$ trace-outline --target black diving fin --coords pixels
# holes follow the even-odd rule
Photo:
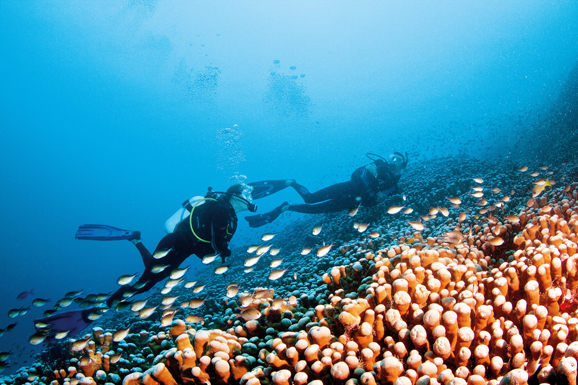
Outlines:
[[[283,212],[283,207],[288,206],[288,202],[285,202],[279,206],[272,211],[268,213],[244,217],[249,222],[249,226],[253,228],[260,227],[272,222]]]
[[[271,195],[288,187],[291,183],[287,184],[289,180],[268,180],[264,181],[249,183],[248,185],[252,187],[251,195],[253,199],[259,199]]]

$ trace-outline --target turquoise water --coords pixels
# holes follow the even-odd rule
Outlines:
[[[101,223],[142,231],[144,243],[152,249],[164,234],[163,223],[188,197],[205,194],[208,185],[222,191],[237,180],[295,178],[312,190],[347,180],[353,170],[367,163],[366,151],[386,155],[394,151],[408,151],[411,162],[466,155],[483,159],[509,156],[515,143],[526,136],[540,114],[555,101],[578,59],[578,5],[574,2],[473,1],[415,2],[274,1],[172,2],[165,1],[91,2],[87,1],[19,2],[1,1],[0,6],[0,136],[1,220],[0,328],[17,321],[16,329],[0,337],[0,351],[23,351],[22,357],[12,357],[13,366],[22,365],[33,347],[26,342],[33,329],[32,319],[39,317],[46,308],[32,308],[26,316],[10,319],[7,310],[29,305],[31,299],[17,301],[17,294],[33,289],[36,296],[56,301],[69,291],[84,289],[86,293],[105,293],[115,290],[117,276],[142,270],[140,257],[129,242],[84,242],[73,239],[78,224]],[[242,219],[233,246],[252,243],[262,231],[250,230]],[[261,213],[297,196],[286,190],[273,200],[259,202]],[[285,229],[300,215],[284,215],[273,228]],[[192,257],[193,269],[203,266]]]

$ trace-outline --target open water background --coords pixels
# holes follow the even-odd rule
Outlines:
[[[144,244],[152,249],[164,234],[163,223],[188,197],[205,194],[208,185],[222,191],[240,178],[249,180],[293,178],[314,190],[349,179],[352,171],[368,162],[364,153],[408,152],[413,165],[444,157],[557,159],[543,140],[575,143],[575,137],[545,135],[540,119],[556,105],[578,59],[578,3],[571,1],[409,1],[273,1],[134,1],[0,1],[0,245],[0,329],[18,321],[16,328],[0,338],[0,351],[20,352],[11,361],[16,369],[36,350],[26,341],[33,330],[33,320],[49,307],[32,308],[27,315],[10,320],[7,310],[29,305],[34,297],[51,298],[51,306],[68,291],[84,289],[85,293],[106,293],[115,290],[117,276],[142,271],[140,256],[129,242],[91,242],[74,240],[77,226],[86,223],[100,223],[142,231]],[[257,242],[263,230],[251,231],[241,216],[233,247]],[[298,195],[288,190],[259,202],[259,212],[266,212],[284,200],[297,201]],[[300,218],[297,214],[284,214],[272,229],[281,230]],[[36,295],[19,302],[15,296],[32,288]],[[202,266],[193,256],[190,277]]]

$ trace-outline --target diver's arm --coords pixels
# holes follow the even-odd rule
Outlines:
[[[365,169],[368,171],[375,177],[377,177],[377,168],[375,163],[371,163],[367,165],[366,164]]]
[[[219,205],[215,209],[212,216],[211,225],[212,240],[211,244],[213,248],[223,259],[231,255],[231,251],[228,247],[229,241],[233,233],[229,233],[230,227],[228,211],[226,208]]]
[[[368,177],[374,176],[373,180],[377,175],[377,168],[374,162],[367,165],[360,167],[353,172],[351,176],[351,181],[356,182],[360,181],[360,180],[364,174],[367,175],[371,175]]]

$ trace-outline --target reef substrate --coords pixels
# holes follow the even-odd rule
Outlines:
[[[223,313],[211,318],[206,328],[186,322],[177,315],[168,323],[148,321],[147,326],[135,324],[125,337],[115,342],[116,329],[95,328],[81,339],[68,341],[69,358],[64,365],[47,370],[46,365],[39,365],[3,379],[2,383],[57,385],[85,385],[268,384],[320,385],[325,384],[392,384],[396,385],[435,384],[477,384],[576,383],[578,352],[578,253],[578,185],[569,184],[548,190],[533,198],[523,193],[506,209],[497,196],[487,200],[494,209],[484,216],[471,212],[462,223],[455,218],[462,208],[453,207],[448,215],[431,218],[430,228],[438,220],[437,234],[407,230],[393,234],[387,231],[382,220],[380,237],[365,236],[342,243],[323,258],[324,263],[335,263],[319,273],[313,292],[299,294],[299,287],[291,286],[291,277],[283,278],[276,288],[256,289],[229,303]],[[468,187],[456,183],[452,196],[468,199]],[[461,237],[449,237],[447,232],[459,226]]]

